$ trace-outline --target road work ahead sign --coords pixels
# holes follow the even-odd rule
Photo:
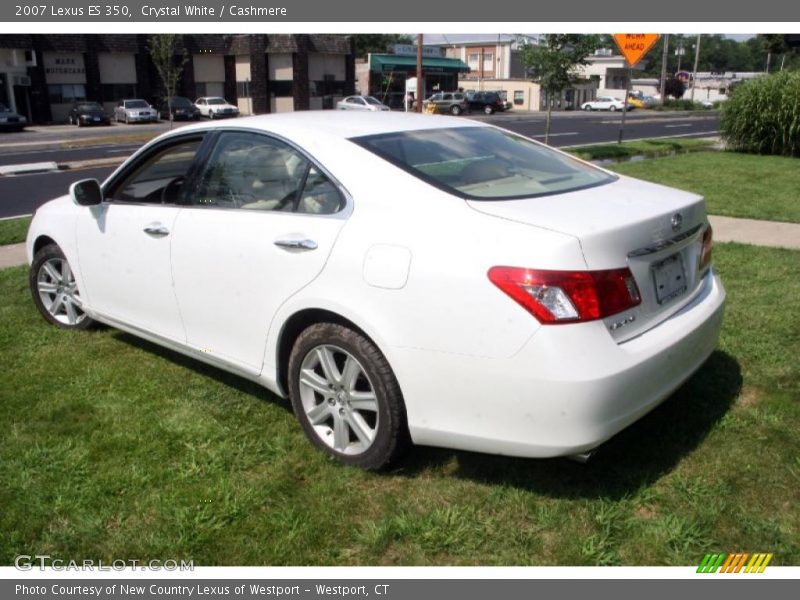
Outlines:
[[[660,34],[614,34],[613,36],[615,41],[628,64],[632,67],[641,60],[644,56],[653,46],[659,38]]]

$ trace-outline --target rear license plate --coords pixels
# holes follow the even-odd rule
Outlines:
[[[94,117],[93,120],[95,122],[100,122],[100,118],[98,117]]]
[[[684,293],[687,289],[686,278],[682,261],[679,254],[675,254],[651,266],[657,300],[660,305],[670,301]]]

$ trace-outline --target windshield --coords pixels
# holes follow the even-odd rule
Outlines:
[[[616,180],[614,176],[509,132],[489,127],[460,127],[454,128],[399,132],[354,138],[354,142],[427,182],[456,195],[477,200],[506,200],[566,192],[607,183]]]
[[[207,100],[207,104],[212,105],[226,104],[226,101],[222,98],[208,98]]]
[[[1,103],[0,104],[0,112],[10,112],[10,109],[5,105]]]
[[[134,100],[125,102],[125,108],[148,108],[149,106],[145,101],[141,100]]]
[[[102,107],[97,103],[83,103],[78,105],[77,110],[82,111],[103,111]]]
[[[370,96],[367,96],[363,99],[369,104],[373,105],[377,105],[379,106],[383,104],[375,98]]]
[[[174,107],[188,107],[193,106],[190,100],[184,97],[173,97],[170,104]]]

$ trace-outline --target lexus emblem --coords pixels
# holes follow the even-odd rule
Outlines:
[[[675,213],[671,218],[670,222],[673,231],[677,231],[681,228],[683,219],[681,213]]]

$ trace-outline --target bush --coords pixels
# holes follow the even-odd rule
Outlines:
[[[655,110],[664,110],[669,111],[680,110],[684,111],[697,110],[702,110],[704,109],[699,102],[693,102],[688,99],[668,99],[661,105],[657,105]]]
[[[729,100],[722,105],[720,127],[723,138],[731,149],[745,152],[800,157],[800,72],[784,71],[776,74],[759,77],[741,84],[732,92]]]

